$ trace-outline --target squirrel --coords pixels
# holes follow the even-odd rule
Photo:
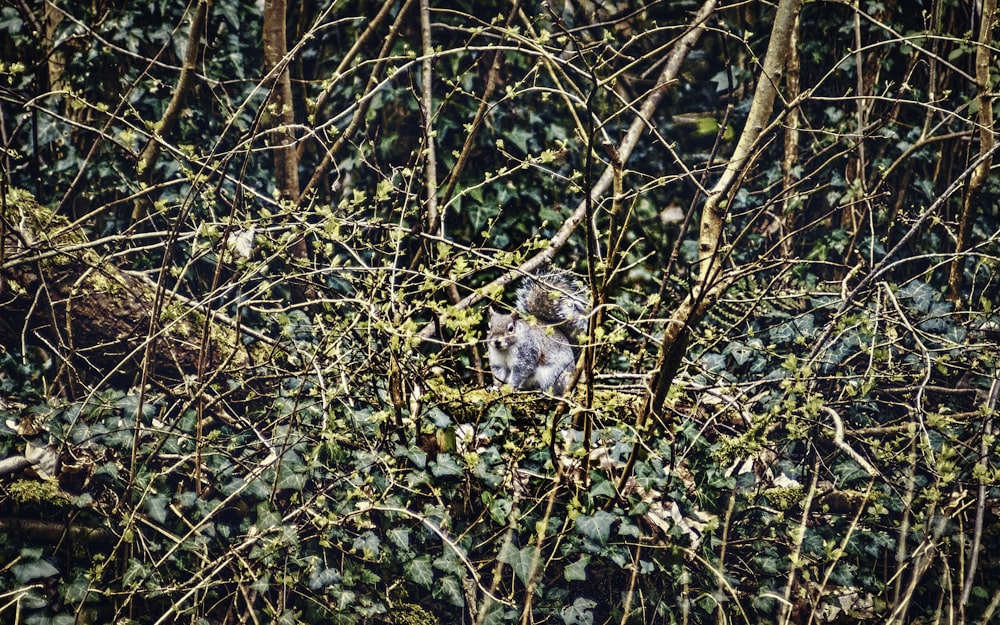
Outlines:
[[[561,396],[565,392],[569,376],[575,366],[580,349],[581,336],[586,334],[589,321],[590,307],[589,298],[585,287],[563,270],[548,269],[535,276],[526,277],[517,291],[515,309],[509,313],[500,312],[490,305],[487,341],[490,367],[493,375],[493,390],[505,383],[517,389],[537,389]]]

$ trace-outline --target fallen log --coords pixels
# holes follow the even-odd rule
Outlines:
[[[132,385],[144,380],[170,387],[195,375],[241,369],[248,361],[248,354],[238,337],[237,330],[192,305],[139,276],[127,273],[104,258],[86,237],[82,229],[39,204],[31,194],[17,188],[0,192],[0,343],[9,352],[23,355],[32,346],[47,351],[54,359],[60,374],[88,384],[105,379]]]

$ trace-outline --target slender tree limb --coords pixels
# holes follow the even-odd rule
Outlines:
[[[873,478],[868,484],[862,500],[857,506],[847,532],[842,536],[838,549],[833,551],[833,557],[827,562],[826,569],[821,580],[812,582],[822,589],[826,589],[833,574],[840,569],[839,564],[850,552],[848,548],[855,533],[863,529],[861,519],[867,509],[867,504],[871,499],[876,482]],[[813,600],[814,610],[821,607],[819,598]]]
[[[448,176],[448,181],[443,194],[441,203],[446,206],[452,197],[460,177],[468,161],[475,137],[481,127],[490,104],[490,100],[497,86],[498,78],[503,51],[503,47],[497,47],[493,54],[486,82],[477,110],[455,164]],[[510,27],[519,10],[521,0],[514,0],[513,6],[508,16],[501,35],[500,44],[504,43],[509,36]]]
[[[0,475],[5,475],[9,473],[16,473],[32,465],[32,462],[24,456],[11,456],[0,460]]]
[[[789,625],[793,612],[793,592],[796,585],[796,574],[802,560],[801,556],[803,542],[805,538],[808,525],[812,519],[813,511],[812,506],[818,491],[818,485],[820,462],[818,455],[812,463],[810,484],[801,503],[802,512],[798,524],[793,533],[793,548],[789,558],[789,569],[783,595],[783,600],[780,604],[778,622],[784,625]]]
[[[687,31],[678,41],[676,47],[672,49],[665,66],[658,78],[655,86],[647,95],[625,135],[616,148],[622,163],[626,163],[637,146],[640,139],[650,125],[653,114],[678,75],[682,64],[705,30],[707,21],[716,8],[717,0],[707,0],[694,17]],[[583,200],[552,238],[550,246],[524,264],[520,269],[526,273],[550,261],[557,251],[565,243],[586,214],[587,201]],[[588,193],[592,201],[599,200],[611,185],[614,177],[614,166],[610,163]],[[508,282],[514,275],[509,274]]]
[[[156,127],[155,133],[150,138],[138,157],[138,170],[143,179],[148,182],[152,180],[152,173],[161,150],[161,141],[170,137],[176,129],[186,97],[190,91],[199,55],[202,48],[201,41],[206,28],[207,17],[212,0],[198,0],[188,33],[188,42],[179,77],[163,115]]]
[[[964,611],[969,599],[976,577],[980,549],[982,542],[984,527],[984,521],[988,485],[981,480],[978,486],[972,544],[970,550],[969,562],[961,591],[961,598],[959,602],[964,622]],[[996,376],[994,380],[987,399],[985,408],[986,418],[980,440],[979,459],[978,464],[985,474],[988,467],[988,459],[990,452],[987,440],[993,433],[993,421],[1000,392],[1000,376]]]
[[[909,554],[907,541],[909,537],[912,521],[912,505],[916,492],[916,482],[917,450],[916,437],[912,436],[907,454],[907,470],[903,472],[905,476],[905,486],[901,500],[901,513],[902,519],[900,520],[895,557],[896,562],[906,562]],[[903,590],[903,579],[901,574],[896,574],[894,582],[892,604],[897,604],[901,601]],[[911,422],[912,426],[917,426]]]
[[[30,537],[36,541],[57,544],[68,536],[72,540],[90,547],[112,543],[116,538],[110,531],[101,527],[87,527],[82,525],[31,519],[8,518],[0,518],[0,531],[9,532],[13,534]]]
[[[998,588],[993,595],[979,622],[979,625],[987,625],[992,621],[992,617],[1000,606],[1000,588]]]
[[[719,179],[708,193],[702,215],[699,237],[699,288],[706,289],[719,273],[719,267],[723,259],[720,250],[723,238],[723,228],[728,211],[728,198],[740,176],[745,172],[768,124],[788,55],[796,18],[802,0],[781,0],[778,5],[767,50],[745,125],[733,153]]]
[[[356,39],[349,50],[344,54],[333,73],[335,79],[340,77],[346,72],[347,68],[358,54],[363,46],[381,26],[394,6],[392,2],[384,2],[377,14],[369,22],[363,33]],[[333,80],[317,98],[314,108],[313,122],[328,100],[338,81]],[[300,146],[299,157],[303,154],[304,144]]]
[[[450,536],[448,532],[426,516],[403,507],[397,507],[381,505],[373,505],[371,509],[397,514],[408,517],[420,523],[429,530],[438,536],[449,549],[462,563],[482,594],[492,602],[510,606],[511,602],[493,594],[490,589],[483,585],[478,569],[469,559],[464,550],[455,539]]]
[[[966,250],[979,205],[979,192],[987,178],[992,164],[992,152],[995,141],[993,110],[994,93],[991,88],[990,71],[992,56],[992,36],[997,7],[997,0],[982,0],[981,20],[975,61],[980,143],[980,160],[973,172],[964,195],[963,204],[956,240],[956,254],[951,264],[948,282],[948,298],[954,302],[961,302]]]
[[[439,215],[437,193],[438,193],[436,144],[433,122],[434,115],[433,106],[433,68],[434,54],[432,36],[429,0],[420,0],[420,26],[423,55],[421,70],[421,89],[420,106],[423,120],[425,178],[426,201],[425,216],[428,232],[439,232],[444,237],[444,221]]]
[[[944,206],[966,183],[966,178],[976,170],[981,163],[991,159],[994,153],[1000,150],[1000,144],[995,144],[988,152],[979,156],[962,172],[950,184],[926,210],[920,213],[903,236],[883,256],[879,263],[854,286],[843,298],[834,316],[838,317],[854,304],[859,294],[865,291],[878,279],[895,266],[896,262],[895,257],[908,243],[922,231],[924,224]],[[835,329],[835,324],[828,324],[821,335],[816,340],[805,361],[810,364],[822,353]]]
[[[547,496],[543,515],[540,521],[535,526],[536,532],[533,543],[533,552],[526,583],[525,600],[520,621],[521,625],[529,625],[533,623],[532,612],[533,601],[536,594],[535,590],[545,567],[541,567],[542,553],[549,524],[553,521],[553,513],[558,493],[561,489],[563,482],[562,464],[556,462],[556,474]]]
[[[794,221],[790,205],[797,178],[795,171],[799,156],[800,130],[801,113],[798,107],[793,107],[788,112],[785,125],[783,158],[782,162],[784,210],[779,217],[782,235],[791,230],[790,223]],[[789,54],[786,64],[786,84],[787,100],[798,100],[801,94],[801,84],[800,79],[801,69],[798,48],[800,20],[798,13],[795,19],[789,47]],[[789,236],[781,236],[781,250],[784,256],[791,256],[791,244]]]
[[[692,20],[687,31],[679,40],[668,56],[668,60],[658,78],[655,87],[649,91],[628,130],[616,148],[623,163],[630,157],[650,123],[653,114],[677,76],[683,62],[706,28],[706,22],[716,8],[717,0],[706,0]],[[506,272],[484,288],[465,297],[454,305],[454,309],[464,309],[482,300],[485,293],[508,284],[517,277],[531,272],[549,262],[560,248],[565,244],[586,215],[587,201],[582,199],[577,207],[556,232],[547,247],[516,269]],[[615,169],[609,164],[589,192],[592,199],[600,198],[612,184]],[[437,327],[436,323],[429,323],[421,330],[420,337],[427,338],[433,335]]]
[[[325,153],[321,161],[317,166],[302,192],[301,197],[306,198],[317,189],[340,153],[344,148],[354,137],[364,121],[365,115],[371,103],[371,98],[363,96],[371,93],[374,88],[379,84],[379,77],[388,61],[389,53],[395,43],[397,37],[415,0],[406,0],[402,6],[385,39],[362,95],[359,99],[352,118],[348,125],[329,149]]]
[[[875,478],[880,477],[880,472],[866,459],[859,453],[847,444],[845,437],[845,430],[842,418],[836,411],[827,406],[823,406],[822,410],[830,417],[834,424],[834,435],[833,439],[834,445],[863,468],[870,477]]]
[[[494,564],[493,573],[488,591],[484,595],[484,599],[479,608],[474,621],[475,625],[484,625],[495,603],[492,598],[499,594],[498,590],[503,576],[505,565],[501,560],[497,559]],[[509,548],[514,548],[514,538],[518,523],[522,520],[520,505],[521,497],[521,491],[517,488],[513,488],[511,510],[508,516],[508,522],[498,554]]]
[[[929,525],[920,544],[915,548],[907,561],[897,573],[897,583],[901,580],[903,572],[909,569],[911,573],[911,578],[902,594],[893,602],[892,611],[886,621],[886,625],[893,625],[906,622],[906,614],[916,595],[919,584],[940,552],[937,544],[949,526],[952,516],[948,509],[938,511],[932,504],[927,515]]]
[[[733,153],[719,179],[708,193],[702,215],[699,236],[699,275],[691,294],[672,315],[665,328],[659,359],[649,386],[644,409],[637,422],[637,426],[640,430],[649,415],[658,420],[668,390],[678,369],[690,328],[696,324],[724,291],[736,274],[723,275],[720,270],[724,255],[721,250],[725,220],[728,213],[728,198],[733,192],[738,179],[744,175],[769,122],[792,36],[801,0],[780,0],[774,20],[770,40],[747,120]]]

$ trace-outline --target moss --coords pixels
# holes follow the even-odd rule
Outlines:
[[[182,302],[175,300],[170,300],[164,303],[160,318],[172,336],[187,338],[199,338],[206,319],[204,313]],[[209,344],[214,346],[226,355],[236,352],[233,364],[238,366],[246,363],[246,353],[240,349],[237,333],[229,326],[221,322],[212,321],[209,330]]]
[[[804,495],[804,488],[801,485],[792,487],[778,487],[767,489],[761,494],[776,508],[783,511],[787,511],[799,503],[802,499]]]
[[[61,507],[65,506],[69,503],[69,499],[60,489],[58,483],[54,480],[17,480],[7,488],[12,500],[19,504],[45,503]]]
[[[496,391],[486,388],[462,386],[451,386],[442,378],[426,379],[429,391],[439,405],[459,423],[476,422],[483,411],[501,403],[515,419],[536,419],[539,415],[552,414],[560,400],[535,391],[514,391],[508,386]],[[636,414],[642,407],[642,396],[614,390],[599,390],[594,393],[593,405],[602,416],[620,419],[627,423],[632,423]],[[582,387],[578,387],[573,400],[581,404],[584,400]],[[570,407],[569,413],[573,414],[574,408]]]
[[[121,282],[100,271],[91,271],[87,276],[85,282],[86,286],[84,290],[91,292],[105,293],[114,297],[123,297],[127,296],[126,288]]]
[[[31,193],[14,187],[6,190],[6,205],[2,207],[3,211],[3,217],[20,230],[22,235],[31,240],[44,240],[53,245],[59,245],[80,244],[85,242],[85,238],[79,228],[71,228],[68,220],[64,217],[55,214],[49,209],[39,204]]]
[[[388,614],[388,622],[394,625],[438,625],[439,621],[432,613],[418,605],[410,603],[401,603],[392,607]]]
[[[245,353],[239,349],[236,332],[229,327],[218,322],[213,322],[209,329],[209,337],[212,344],[220,346],[227,354],[237,352],[234,363],[240,365],[245,363]]]
[[[202,313],[174,300],[165,302],[162,308],[160,316],[161,321],[166,325],[171,326],[170,334],[191,337],[194,333],[194,328],[200,327],[204,322],[204,317]]]

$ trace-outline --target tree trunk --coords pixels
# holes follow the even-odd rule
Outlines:
[[[273,131],[269,134],[273,157],[276,189],[280,199],[298,203],[300,194],[298,171],[298,158],[293,130],[295,119],[291,81],[287,60],[286,14],[287,8],[285,0],[265,0],[263,16],[263,40],[265,71],[274,82],[267,105],[271,115]]]

